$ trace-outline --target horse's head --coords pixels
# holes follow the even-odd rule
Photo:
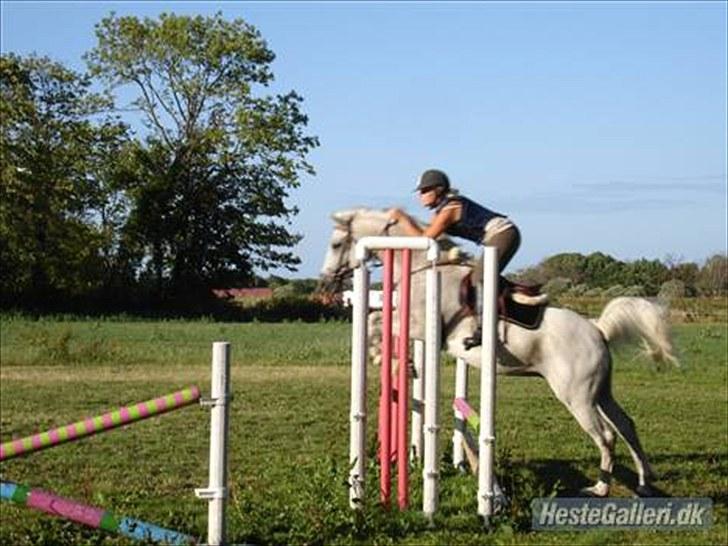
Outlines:
[[[334,228],[328,243],[327,251],[321,271],[318,289],[319,292],[338,292],[343,288],[344,284],[352,275],[353,270],[357,264],[355,253],[356,244],[359,239],[366,236],[387,234],[389,228],[392,224],[386,211],[361,208],[338,211],[331,215],[334,222]]]

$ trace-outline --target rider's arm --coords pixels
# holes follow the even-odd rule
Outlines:
[[[448,226],[458,220],[459,209],[452,207],[446,207],[435,216],[429,226],[423,229],[419,227],[411,217],[399,209],[393,209],[390,213],[392,219],[398,221],[408,235],[413,236],[423,236],[435,239],[445,232]]]

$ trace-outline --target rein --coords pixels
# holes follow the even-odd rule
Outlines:
[[[440,267],[451,266],[449,265],[471,267],[470,264],[454,260],[447,260],[443,261],[434,263],[436,268]],[[411,276],[429,269],[433,266],[429,264],[427,265],[421,266],[415,269],[410,272]]]

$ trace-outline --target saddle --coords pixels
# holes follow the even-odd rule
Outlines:
[[[498,285],[497,310],[500,319],[528,329],[536,329],[540,326],[545,309],[548,303],[548,295],[540,292],[541,285],[526,285],[511,281],[501,276]],[[460,287],[460,304],[472,315],[477,313],[476,299],[477,295],[471,272],[462,279]]]
[[[499,277],[499,291],[497,308],[500,318],[528,329],[537,329],[541,323],[545,309],[548,303],[548,295],[540,292],[541,285],[530,286],[510,281],[503,277]]]

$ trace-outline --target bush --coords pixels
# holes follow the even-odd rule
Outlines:
[[[563,277],[558,277],[550,280],[545,284],[542,290],[543,292],[548,294],[551,296],[556,297],[565,293],[572,287],[572,283],[571,279]]]
[[[611,298],[623,296],[625,291],[625,287],[620,284],[616,284],[604,290],[602,294],[604,297]]]
[[[671,300],[677,298],[688,296],[686,285],[683,281],[676,279],[665,282],[661,285],[658,296],[660,299]]]
[[[591,289],[587,284],[581,283],[583,284],[578,284],[569,289],[568,295],[574,297],[580,297],[585,295]]]
[[[582,295],[585,297],[602,297],[604,291],[600,288],[596,287],[594,288],[590,288]]]
[[[643,297],[647,295],[645,288],[641,285],[634,285],[627,287],[624,291],[622,295],[632,297]]]
[[[306,296],[289,295],[282,297],[276,297],[258,300],[255,304],[245,307],[242,311],[241,321],[254,320],[265,322],[279,322],[294,321],[315,322],[323,320],[343,320],[349,318],[350,311],[342,306],[325,304],[321,302],[310,299]]]

